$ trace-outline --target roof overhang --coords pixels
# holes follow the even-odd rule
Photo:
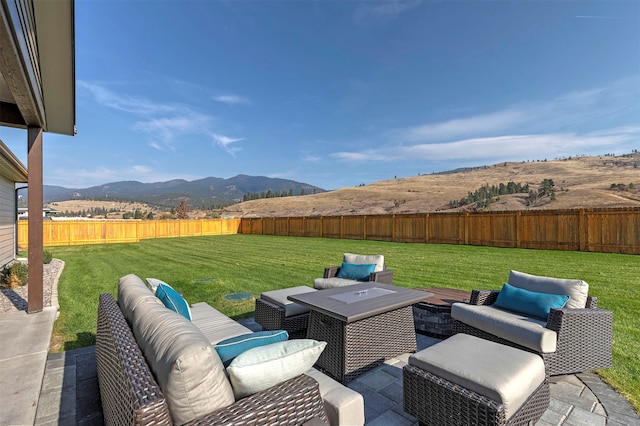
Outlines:
[[[0,125],[20,128],[35,127],[41,128],[46,132],[70,135],[75,135],[75,43],[74,4],[73,0],[5,0],[0,3]]]
[[[15,183],[20,183],[27,182],[28,178],[27,169],[1,140],[0,143],[0,176]]]

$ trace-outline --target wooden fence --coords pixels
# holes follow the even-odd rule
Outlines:
[[[239,231],[241,219],[207,219],[185,220],[151,220],[147,221],[131,220],[49,220],[43,221],[43,246],[50,246],[137,242],[143,239],[158,238],[235,234]],[[28,220],[19,220],[18,225],[18,245],[22,248],[28,248]]]
[[[545,210],[475,213],[439,213],[375,215],[251,218],[242,219],[239,232],[246,234],[334,238],[415,243],[436,243],[459,244],[504,247],[640,254],[640,208],[613,208],[605,209]]]

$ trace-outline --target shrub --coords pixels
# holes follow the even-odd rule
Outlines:
[[[47,250],[44,250],[43,253],[43,262],[44,264],[48,264],[52,261],[53,257],[51,252]]]
[[[10,265],[6,265],[0,272],[0,282],[2,285],[10,288],[24,285],[27,283],[28,275],[28,267],[24,264],[19,262],[15,262]]]

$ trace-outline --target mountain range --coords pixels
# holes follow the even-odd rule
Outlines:
[[[143,183],[136,181],[124,181],[109,183],[82,189],[47,185],[43,185],[43,197],[45,203],[82,199],[95,200],[134,201],[162,207],[175,207],[183,200],[188,201],[191,206],[197,207],[201,206],[207,208],[223,206],[243,201],[246,194],[255,194],[256,198],[265,197],[269,192],[273,197],[277,194],[292,195],[312,194],[325,192],[324,189],[311,185],[290,180],[260,176],[251,176],[242,174],[228,179],[223,178],[211,177],[190,181],[179,179],[164,182],[148,183]]]

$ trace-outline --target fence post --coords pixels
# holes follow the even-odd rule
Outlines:
[[[468,245],[469,237],[469,213],[465,211],[463,223],[464,230],[463,228],[464,241],[464,245]]]
[[[521,229],[521,212],[517,211],[515,213],[515,219],[516,223],[515,224],[515,228],[516,248],[520,248],[521,244],[520,227]]]
[[[430,214],[425,212],[424,219],[425,239],[425,243],[429,243],[431,238],[430,231]]]
[[[584,209],[580,209],[579,218],[579,230],[578,228],[579,236],[579,251],[588,251],[588,236],[589,232],[588,225],[589,227],[588,221],[588,217]]]
[[[367,236],[366,221],[367,217],[365,214],[363,217],[363,240],[367,240]]]

